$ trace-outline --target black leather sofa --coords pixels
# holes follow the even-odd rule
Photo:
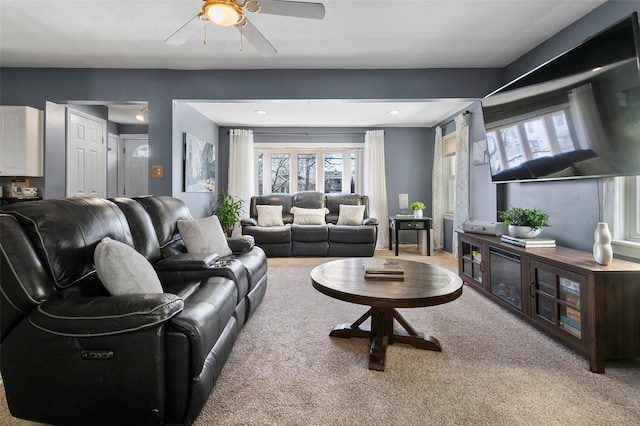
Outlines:
[[[135,199],[115,199],[77,198],[23,202],[6,206],[0,211],[1,287],[1,372],[9,408],[14,417],[55,425],[134,425],[192,424],[206,401],[232,349],[239,331],[261,302],[267,287],[267,266],[265,253],[246,236],[228,240],[233,253],[205,266],[199,263],[201,255],[187,253],[176,224],[178,219],[192,219],[183,201],[170,197],[151,196]],[[97,276],[93,257],[97,244],[106,237],[125,243],[143,255],[157,271],[164,293],[110,296]]]
[[[255,239],[255,243],[263,249],[268,257],[308,256],[355,257],[373,256],[377,240],[378,220],[369,216],[369,199],[366,195],[339,193],[325,193],[310,191],[304,191],[291,194],[273,194],[251,197],[249,211],[250,217],[242,220],[242,234],[251,236]],[[294,207],[306,209],[317,209],[326,208],[325,224],[294,224],[294,216],[291,212]],[[258,207],[263,205],[282,206],[282,226],[259,226]],[[356,225],[337,225],[341,205],[364,206],[364,213],[362,222]]]

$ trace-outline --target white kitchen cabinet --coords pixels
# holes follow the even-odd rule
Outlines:
[[[35,108],[24,106],[0,106],[0,176],[12,176],[43,177],[43,112]]]

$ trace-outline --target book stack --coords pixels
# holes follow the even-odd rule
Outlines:
[[[368,279],[402,280],[404,280],[404,270],[397,261],[385,259],[363,259],[364,271],[364,277]]]
[[[580,287],[579,283],[566,278],[561,277],[559,281],[561,298],[566,302],[565,312],[560,318],[560,323],[561,327],[578,338],[581,338],[581,323],[580,300]]]
[[[556,247],[556,243],[555,239],[531,238],[529,239],[513,237],[509,235],[502,235],[501,240],[502,242],[526,248],[551,248]]]

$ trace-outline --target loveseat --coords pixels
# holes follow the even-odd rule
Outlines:
[[[166,196],[149,196],[132,199],[75,198],[24,202],[6,206],[0,211],[1,323],[1,372],[9,408],[13,416],[48,424],[107,425],[192,424],[207,400],[243,325],[253,314],[263,298],[267,284],[266,254],[249,237],[215,240],[231,252],[225,255],[195,251],[180,231],[214,223],[209,218],[194,220],[182,200]],[[147,279],[160,287],[150,292],[138,292],[136,284]],[[134,287],[119,289],[122,281]],[[128,283],[126,274],[137,277]]]
[[[249,218],[241,219],[242,234],[255,238],[255,243],[263,249],[268,257],[306,256],[357,257],[374,256],[378,227],[378,220],[369,216],[369,199],[366,195],[339,193],[324,193],[312,191],[306,191],[290,194],[271,194],[251,197],[249,209]]]

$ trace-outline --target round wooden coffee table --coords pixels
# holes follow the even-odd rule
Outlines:
[[[454,273],[438,266],[406,260],[388,260],[397,263],[404,271],[404,280],[372,278],[364,278],[364,263],[370,258],[350,258],[325,263],[314,268],[311,273],[311,278],[314,288],[331,297],[348,302],[370,306],[369,310],[353,323],[339,324],[330,332],[330,336],[342,338],[361,337],[371,339],[369,369],[383,371],[387,345],[398,343],[409,344],[419,349],[441,351],[440,343],[436,338],[414,330],[396,309],[432,306],[449,302],[458,298],[462,293],[462,280]],[[394,319],[398,322],[403,329],[394,329]],[[364,321],[371,317],[371,326],[362,325]]]

